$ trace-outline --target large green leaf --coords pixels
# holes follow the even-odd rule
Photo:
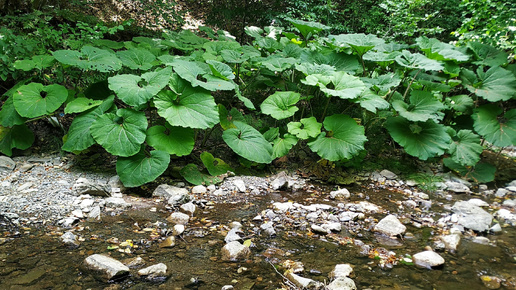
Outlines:
[[[131,69],[135,70],[139,69],[145,71],[150,69],[153,67],[153,63],[156,59],[156,56],[149,51],[145,49],[141,48],[133,48],[126,50],[122,51],[118,51],[116,54],[121,61],[123,65]]]
[[[183,167],[180,172],[181,176],[187,181],[195,185],[199,185],[204,184],[208,185],[210,184],[214,184],[218,183],[222,181],[221,179],[215,176],[211,176],[207,174],[200,172],[198,168],[197,169],[197,165],[190,163]]]
[[[329,79],[332,86],[327,86],[324,81],[319,81],[318,84],[321,90],[329,96],[336,96],[343,99],[354,99],[358,97],[366,88],[365,84],[357,77],[353,76],[341,71],[338,71],[330,75]]]
[[[33,118],[53,113],[56,110],[67,100],[68,92],[66,88],[57,84],[45,86],[39,83],[32,83],[20,87],[14,95],[14,106],[21,117]]]
[[[484,73],[483,68],[479,67],[477,70],[476,75],[471,71],[464,69],[461,73],[461,78],[466,88],[471,92],[491,102],[506,101],[512,98],[516,95],[516,77],[512,72],[500,67],[492,67]]]
[[[194,147],[195,142],[194,137],[194,130],[190,128],[177,127],[173,127],[167,124],[164,126],[158,125],[151,127],[147,130],[147,135],[146,140],[147,144],[158,150],[166,152],[171,155],[174,154],[178,156],[182,156],[190,154]]]
[[[251,161],[259,163],[270,163],[272,160],[272,145],[264,138],[262,134],[252,127],[244,123],[237,121],[233,122],[236,128],[232,128],[224,131],[222,136],[227,145],[237,154]]]
[[[330,27],[317,22],[311,22],[300,20],[288,18],[287,20],[294,26],[297,28],[302,35],[304,39],[308,40],[309,39],[314,35],[324,30],[328,30],[332,27]]]
[[[218,176],[226,173],[229,171],[233,171],[233,169],[226,163],[221,159],[219,158],[215,158],[211,153],[207,152],[203,152],[200,156],[201,160],[208,171],[212,176]]]
[[[403,117],[410,121],[419,121],[423,122],[429,119],[439,120],[437,113],[445,108],[443,104],[433,96],[432,92],[422,91],[412,91],[410,97],[410,105],[400,100],[393,101],[392,105],[395,110]]]
[[[27,149],[31,146],[35,139],[33,132],[24,124],[20,125],[16,125],[11,128],[0,126],[0,152],[11,157],[12,153],[12,149],[15,148],[23,150]]]
[[[469,60],[469,56],[465,52],[454,46],[450,44],[444,43],[434,38],[429,38],[422,36],[416,39],[416,43],[418,44],[422,51],[424,51],[427,57],[440,61],[451,60],[460,62],[464,62]]]
[[[48,55],[35,55],[29,60],[30,59],[22,60],[18,60],[14,62],[13,67],[17,69],[20,69],[24,71],[29,71],[33,69],[36,69],[41,70],[45,68],[51,67],[54,63],[56,59],[52,56]]]
[[[144,73],[141,77],[136,75],[126,74],[121,74],[108,78],[109,84],[109,88],[115,92],[122,101],[131,106],[139,106],[147,102],[167,85],[172,71],[170,67],[152,72]]]
[[[273,149],[272,158],[274,159],[287,155],[291,148],[296,145],[299,139],[294,136],[289,134],[285,134],[282,138],[278,136],[274,141],[273,144]]]
[[[104,147],[106,151],[114,155],[126,157],[134,155],[140,151],[140,145],[146,140],[147,119],[144,112],[140,112],[129,109],[120,109],[115,113],[108,113],[100,116],[91,124],[90,129],[91,134],[97,143]]]
[[[278,55],[273,54],[262,61],[262,65],[266,67],[268,69],[274,72],[281,72],[287,69],[290,69],[293,65],[297,63],[298,61],[297,59],[290,57],[286,58]]]
[[[342,71],[346,72],[350,74],[354,74],[358,71],[360,67],[359,62],[356,56],[343,53],[338,53],[332,50],[321,49],[316,51],[308,51],[304,50],[300,58],[302,62],[300,64],[307,63],[311,63],[321,65],[328,65],[332,67],[338,71]]]
[[[484,65],[493,67],[502,65],[508,63],[508,54],[503,51],[486,44],[484,44],[477,42],[467,42],[467,47],[472,50],[475,56],[476,60],[474,63],[478,65]]]
[[[456,162],[451,158],[444,158],[443,162],[445,166],[457,172],[467,179],[472,180],[478,183],[487,183],[493,181],[495,177],[496,167],[488,163],[481,162],[477,163],[474,167],[467,167],[460,164]]]
[[[264,102],[259,106],[263,113],[269,115],[278,120],[284,119],[292,116],[300,109],[295,106],[301,97],[299,93],[289,91],[285,92],[278,91],[264,100]]]
[[[101,100],[93,100],[88,98],[82,97],[78,97],[69,102],[66,106],[64,112],[66,113],[64,114],[80,113],[100,105],[103,101]]]
[[[167,169],[170,162],[170,155],[163,151],[156,150],[152,151],[148,154],[146,153],[144,148],[142,148],[139,153],[129,157],[118,157],[116,165],[116,170],[121,182],[127,187],[136,187],[155,180],[158,177]]]
[[[460,164],[464,166],[471,166],[476,164],[480,159],[480,155],[484,149],[480,144],[480,137],[471,131],[469,130],[460,130],[455,137],[453,135],[451,146],[450,144],[449,152],[453,161]]]
[[[70,50],[59,50],[54,52],[53,56],[61,63],[78,67],[84,70],[95,70],[101,72],[117,71],[121,69],[122,63],[113,52],[86,45],[80,51]]]
[[[4,127],[12,127],[16,125],[20,125],[24,124],[27,119],[20,116],[16,110],[13,101],[14,97],[9,97],[4,103],[0,111],[0,125]]]
[[[318,136],[321,132],[322,124],[318,122],[315,117],[311,117],[307,118],[300,119],[300,122],[290,122],[287,124],[288,132],[291,134],[296,136],[297,138],[305,140],[309,138],[314,138]]]
[[[404,49],[401,54],[396,57],[395,60],[399,65],[412,69],[420,69],[428,71],[439,71],[444,69],[444,66],[439,62],[435,60],[429,58],[421,54],[417,53],[412,53]]]
[[[471,109],[472,109],[474,105],[474,101],[473,100],[470,96],[466,95],[457,95],[449,98],[449,104],[451,108],[459,112],[466,112]]]
[[[321,133],[315,140],[308,143],[309,147],[321,157],[330,161],[336,161],[350,159],[364,149],[364,143],[368,140],[364,134],[364,128],[356,123],[356,121],[347,115],[337,114],[325,118],[323,125],[327,132],[325,133]]]
[[[342,47],[350,46],[360,56],[364,55],[368,51],[374,48],[375,46],[384,44],[385,42],[384,40],[376,36],[371,34],[366,34],[361,33],[357,34],[345,34],[335,35],[329,36],[329,39],[333,40],[335,45]]]
[[[412,123],[402,117],[392,117],[387,120],[386,126],[392,138],[405,149],[408,154],[417,157],[422,160],[427,160],[428,158],[444,154],[450,143],[451,139],[444,126],[435,123],[434,121],[430,120],[423,122]]]
[[[213,75],[220,78],[224,80],[232,80],[236,77],[235,76],[231,67],[224,63],[218,61],[212,60],[205,61],[209,64],[211,71]]]
[[[372,91],[371,90],[367,90],[359,97],[358,101],[361,107],[373,113],[375,113],[380,109],[388,109],[390,106],[388,102],[383,98]]]
[[[185,81],[174,75],[171,80],[170,85],[172,91],[164,91],[158,94],[154,99],[154,104],[158,110],[158,114],[165,119],[169,123],[174,126],[186,127],[203,129],[210,128],[219,122],[218,110],[214,98],[205,90],[201,88],[194,88]]]
[[[478,133],[487,141],[496,146],[501,147],[516,145],[516,109],[513,109],[507,112],[502,116],[502,109],[493,104],[489,104],[477,108],[472,116],[474,123],[474,130]]]
[[[369,88],[379,92],[380,93],[385,93],[389,92],[392,88],[396,87],[401,83],[401,79],[397,74],[393,73],[388,73],[386,74],[377,76],[373,78],[365,77],[361,78],[361,79]]]
[[[90,132],[90,128],[94,121],[101,115],[110,110],[113,106],[114,100],[114,96],[109,96],[102,104],[95,108],[81,114],[75,117],[69,129],[67,134],[66,139],[62,147],[63,150],[68,152],[81,151],[86,149],[96,143],[92,136]]]
[[[236,87],[234,83],[215,76],[211,74],[211,70],[208,64],[199,62],[189,61],[182,59],[176,58],[165,64],[171,65],[176,73],[182,78],[190,83],[194,87],[200,86],[205,89],[210,91],[225,90],[232,90]],[[204,78],[204,80],[199,80],[200,78]]]

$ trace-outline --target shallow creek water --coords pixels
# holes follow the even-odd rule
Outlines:
[[[360,253],[361,248],[353,244],[352,239],[358,239],[367,244],[393,251],[399,256],[423,251],[425,246],[433,246],[432,238],[437,235],[436,228],[407,226],[410,237],[395,243],[384,242],[366,227],[349,232],[346,228],[330,237],[311,234],[308,229],[285,226],[276,228],[277,236],[267,237],[255,230],[259,227],[259,222],[253,226],[253,218],[269,207],[272,202],[289,200],[303,204],[311,203],[324,203],[336,206],[337,201],[318,200],[309,192],[288,193],[281,192],[251,197],[245,202],[219,203],[203,208],[198,208],[182,236],[175,239],[177,244],[171,248],[160,248],[158,239],[165,235],[163,228],[167,228],[165,219],[171,213],[168,209],[143,207],[113,216],[103,216],[100,221],[85,221],[76,226],[74,233],[83,238],[78,249],[67,248],[59,240],[59,228],[36,229],[20,228],[20,234],[13,239],[9,238],[12,233],[6,230],[2,233],[7,239],[0,246],[0,289],[123,289],[219,289],[225,285],[232,285],[237,289],[277,289],[283,286],[283,277],[273,268],[286,259],[303,262],[305,271],[299,275],[319,281],[329,283],[328,275],[336,264],[349,263],[355,268],[352,277],[359,289],[486,289],[479,276],[491,275],[509,279],[516,277],[516,230],[512,227],[504,227],[501,234],[487,236],[496,246],[475,243],[464,236],[457,253],[438,252],[446,261],[443,267],[436,269],[422,269],[413,265],[397,264],[391,268],[378,266],[378,260]],[[132,257],[141,256],[149,266],[160,262],[167,264],[169,276],[166,280],[151,282],[138,278],[135,270],[126,280],[108,283],[98,281],[91,275],[82,271],[80,266],[86,257],[95,253],[108,254],[120,261]],[[226,230],[222,227],[233,221],[241,222],[247,239],[252,239],[251,254],[248,260],[236,262],[225,262],[220,260]],[[389,191],[355,188],[352,192],[363,192],[361,196],[391,212],[397,212],[396,200],[403,200],[402,194]],[[130,253],[123,253],[115,249],[107,249],[113,245],[108,240],[115,237],[120,241],[131,240]],[[439,219],[442,208],[436,198],[431,209],[435,220]],[[387,214],[366,214],[379,220]],[[351,201],[361,200],[355,194]],[[463,199],[472,198],[464,195]],[[442,200],[449,204],[454,202]]]

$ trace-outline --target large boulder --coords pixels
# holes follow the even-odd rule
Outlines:
[[[453,205],[452,210],[457,216],[457,223],[465,228],[467,228],[475,231],[482,232],[489,230],[492,222],[493,216],[481,208],[467,201],[458,201]]]
[[[381,233],[388,236],[396,236],[404,233],[406,229],[406,227],[399,221],[397,217],[391,214],[382,219],[374,228],[374,231]]]
[[[117,280],[123,278],[129,274],[129,268],[125,265],[119,261],[115,259],[105,255],[99,254],[94,254],[87,257],[84,261],[84,266],[86,270],[92,271],[96,279],[106,282],[113,280]]]

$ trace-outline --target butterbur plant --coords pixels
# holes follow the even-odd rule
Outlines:
[[[25,123],[61,112],[74,116],[61,149],[78,154],[96,143],[117,157],[116,170],[125,186],[134,187],[153,181],[168,169],[171,157],[188,156],[202,150],[208,139],[218,140],[248,163],[267,164],[300,147],[308,148],[322,158],[331,161],[347,161],[363,156],[369,142],[376,138],[371,132],[388,134],[408,155],[424,160],[443,158],[445,166],[480,183],[494,180],[496,168],[482,161],[481,155],[486,145],[504,147],[516,144],[516,110],[511,107],[516,95],[516,78],[504,52],[480,43],[469,43],[467,47],[457,47],[424,37],[417,38],[414,46],[390,42],[373,35],[356,34],[326,35],[328,27],[314,22],[292,20],[291,30],[279,27],[249,27],[244,31],[255,40],[249,44],[240,44],[225,32],[202,29],[210,38],[200,37],[189,31],[164,33],[161,39],[138,37],[128,42],[99,41],[97,46],[87,45],[78,50],[60,50],[19,63],[17,67],[24,70],[47,70],[48,75],[58,71],[75,72],[54,82],[31,79],[21,82],[5,94],[6,98],[0,114],[0,152],[11,156],[13,148],[25,149],[31,146],[34,136]],[[219,176],[233,169],[213,152],[204,151],[198,164],[190,163],[180,170],[183,177],[194,185],[221,182]],[[83,85],[85,75],[95,76],[96,81]]]

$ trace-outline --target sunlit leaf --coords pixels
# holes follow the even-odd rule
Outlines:
[[[233,171],[233,169],[226,163],[221,159],[219,158],[215,158],[211,153],[207,152],[203,152],[200,156],[201,160],[208,171],[212,176],[218,176],[226,173],[229,171]]]
[[[444,109],[443,105],[440,101],[435,98],[431,92],[423,91],[412,91],[410,97],[410,105],[402,101],[394,101],[392,104],[393,108],[403,117],[410,121],[421,121],[423,122],[429,119],[439,120],[439,116],[436,115],[439,111]]]
[[[288,132],[291,134],[296,136],[297,138],[305,140],[309,138],[314,138],[318,136],[321,132],[322,124],[318,122],[315,117],[311,117],[307,118],[300,119],[300,122],[290,122],[287,124]]]
[[[270,163],[272,160],[272,145],[264,138],[262,134],[252,127],[244,123],[237,121],[233,122],[236,128],[231,128],[223,132],[222,136],[227,145],[237,154],[251,161],[259,163]]]
[[[493,104],[489,104],[477,108],[472,116],[474,123],[474,130],[478,133],[487,141],[496,146],[501,147],[516,145],[516,109],[508,110],[502,117],[502,109]]]
[[[45,86],[39,83],[30,83],[19,88],[15,94],[14,92],[14,106],[21,117],[33,118],[53,113],[56,110],[67,100],[68,92],[65,87],[56,84]]]
[[[158,177],[165,172],[170,162],[170,155],[164,151],[154,150],[147,154],[143,148],[137,154],[129,157],[118,157],[116,165],[116,170],[121,182],[127,187],[136,187],[155,180]]]
[[[295,106],[301,97],[299,93],[289,91],[285,92],[278,91],[264,100],[264,102],[259,106],[263,113],[269,115],[278,120],[284,119],[292,116],[300,109]]]

